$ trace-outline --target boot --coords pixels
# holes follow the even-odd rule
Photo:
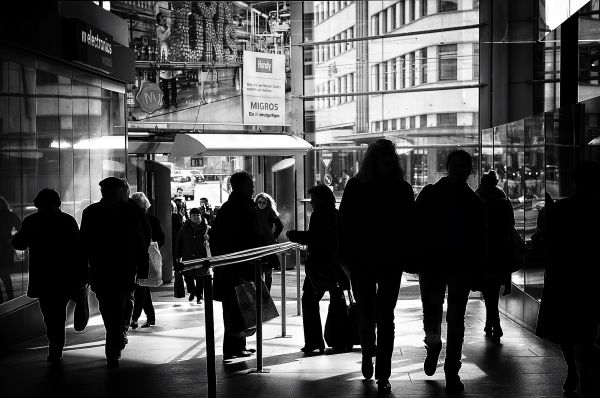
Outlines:
[[[458,374],[446,374],[445,378],[446,380],[446,384],[445,391],[450,394],[452,394],[464,391],[464,385],[461,380]]]
[[[441,340],[438,344],[432,345],[428,345],[425,340],[425,347],[427,351],[427,355],[424,364],[424,370],[426,375],[431,376],[435,374],[438,363],[439,356],[442,348],[442,344]]]

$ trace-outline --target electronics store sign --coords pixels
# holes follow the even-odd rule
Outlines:
[[[108,73],[112,73],[112,61],[113,63],[112,52],[113,40],[112,36],[96,28],[90,26],[77,19],[74,23],[75,28],[73,32],[75,44],[75,50],[73,56],[75,62],[82,63],[94,68]]]
[[[261,53],[245,51],[243,63],[243,124],[258,125],[271,125],[278,126],[285,125],[285,55]]]

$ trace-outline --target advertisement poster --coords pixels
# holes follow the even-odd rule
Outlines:
[[[262,53],[245,51],[243,58],[243,123],[253,125],[265,125],[278,126],[285,125],[285,55]]]

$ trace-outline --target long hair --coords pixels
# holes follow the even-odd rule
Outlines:
[[[257,203],[260,197],[267,201],[267,207],[271,208],[275,213],[278,217],[279,215],[277,208],[277,205],[275,201],[269,194],[265,192],[260,192],[262,193],[257,194],[255,198],[255,203]]]
[[[405,177],[405,173],[400,164],[400,159],[397,153],[394,145],[390,140],[384,139],[379,139],[369,145],[364,158],[363,158],[360,169],[357,174],[357,178],[363,182],[370,182],[381,181],[387,179],[392,179],[403,180]],[[387,176],[382,174],[378,167],[378,159],[384,156],[389,156],[393,158],[393,167],[391,171]]]
[[[315,196],[319,198],[326,208],[335,209],[336,200],[334,195],[331,189],[327,185],[323,184],[318,184],[308,190],[308,193]]]

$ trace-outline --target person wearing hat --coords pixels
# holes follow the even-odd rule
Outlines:
[[[34,204],[38,211],[26,217],[23,222],[21,228],[12,239],[12,246],[19,250],[29,249],[29,281],[27,296],[38,299],[44,322],[48,341],[48,351],[47,362],[56,363],[61,360],[65,341],[66,308],[72,293],[80,289],[87,283],[88,275],[87,265],[84,261],[78,250],[80,246],[80,234],[76,220],[70,215],[60,211],[61,201],[57,192],[52,189],[41,189],[34,200]]]
[[[127,333],[132,307],[131,299],[135,286],[136,275],[140,278],[147,277],[149,264],[148,249],[150,242],[150,228],[147,218],[132,204],[124,201],[126,182],[116,177],[108,177],[100,182],[102,198],[98,203],[93,203],[82,212],[81,233],[82,244],[90,269],[90,284],[99,302],[99,309],[103,319],[106,331],[106,341],[105,350],[108,368],[118,367],[122,351],[127,343]]]

